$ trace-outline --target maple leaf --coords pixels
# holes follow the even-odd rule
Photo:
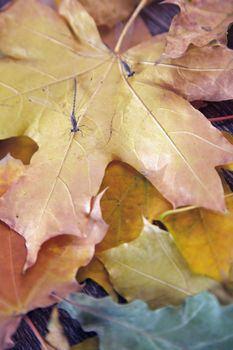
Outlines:
[[[12,228],[25,237],[28,250],[27,265],[34,263],[40,245],[49,238],[61,234],[73,234],[85,240],[91,235],[94,245],[103,238],[106,230],[99,208],[100,196],[96,198],[107,164],[113,159],[119,159],[129,164],[146,176],[175,207],[189,204],[203,206],[214,210],[225,211],[222,183],[213,167],[233,161],[233,148],[223,136],[197,111],[180,95],[185,95],[184,85],[175,88],[179,95],[174,90],[174,76],[184,70],[193,71],[196,87],[204,94],[207,79],[212,82],[229,75],[233,54],[230,50],[221,51],[226,57],[223,68],[205,69],[179,67],[177,60],[175,65],[154,64],[159,58],[164,49],[164,40],[152,40],[121,55],[119,52],[125,33],[143,5],[142,0],[123,31],[113,52],[103,44],[93,20],[76,0],[66,0],[61,3],[59,14],[33,0],[19,0],[0,16],[1,39],[0,48],[6,57],[0,61],[1,77],[0,124],[5,126],[0,133],[1,138],[24,135],[32,138],[39,146],[24,174],[0,199],[0,218]],[[69,117],[76,104],[78,125]],[[215,47],[205,57],[209,63]],[[228,79],[226,85],[232,91],[232,80]],[[226,64],[230,69],[224,71]],[[230,93],[224,89],[226,96]]]
[[[218,214],[202,208],[185,208],[182,210],[166,212],[162,216],[162,220],[172,234],[180,251],[188,263],[192,271],[220,280],[224,280],[227,279],[232,280],[231,271],[231,267],[233,256],[232,252],[233,236],[233,193],[225,195],[228,211],[227,215]]]
[[[39,253],[37,262],[33,267],[22,273],[26,255],[26,251],[25,242],[23,238],[4,224],[0,222],[0,274],[1,278],[0,291],[0,349],[9,342],[10,336],[15,330],[22,316],[29,311],[38,307],[44,307],[50,305],[56,301],[50,296],[55,290],[60,296],[65,296],[69,293],[78,289],[78,284],[75,279],[75,275],[78,268],[88,263],[93,254],[93,244],[85,244],[77,238],[73,236],[62,236],[56,237],[44,243]]]
[[[105,267],[109,271],[110,278],[115,290],[129,301],[136,299],[141,299],[148,302],[152,308],[164,306],[168,304],[179,304],[189,295],[195,294],[216,284],[213,280],[192,273],[183,258],[178,251],[172,238],[168,232],[161,230],[157,227],[152,225],[145,220],[143,229],[139,237],[129,243],[125,243],[115,248],[109,249],[96,255],[103,262]]]
[[[177,4],[180,8],[180,13],[173,18],[167,39],[167,45],[164,53],[164,57],[178,57],[184,54],[190,44],[193,44],[199,47],[202,47],[212,42],[212,44],[224,45],[227,41],[227,30],[229,26],[233,21],[233,0],[192,0],[192,2],[185,0],[165,0],[165,3]]]

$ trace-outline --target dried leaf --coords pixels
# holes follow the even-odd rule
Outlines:
[[[150,220],[157,219],[163,211],[171,209],[171,205],[167,202],[151,184],[148,180],[128,165],[120,162],[112,162],[106,170],[104,179],[101,186],[101,190],[107,188],[101,201],[101,207],[105,221],[109,226],[107,233],[103,241],[96,247],[98,252],[108,249],[133,240],[139,236],[143,227],[143,223],[142,214]],[[113,298],[117,300],[116,295],[110,282],[108,272],[96,256],[88,265],[80,269],[78,273],[78,281],[81,282],[88,278],[92,279],[104,288]]]
[[[34,153],[38,150],[38,147],[36,143],[31,139],[27,137],[21,136],[23,137],[13,137],[8,139],[2,140],[0,140],[0,159],[4,158],[9,152],[12,157],[13,157],[22,161],[25,165],[30,163],[31,158]]]
[[[118,300],[117,294],[116,293],[113,288],[112,284],[110,280],[109,275],[102,262],[96,257],[94,257],[90,263],[86,266],[79,269],[77,276],[77,280],[81,283],[83,282],[87,279],[91,279],[93,280],[103,288],[113,299],[114,300]]]
[[[228,27],[233,21],[233,0],[192,0],[191,2],[188,0],[167,0],[164,2],[176,4],[180,7],[180,13],[174,17],[170,29],[169,34],[167,37],[167,45],[165,53],[165,57],[178,57],[184,54],[190,44],[194,44],[195,46],[202,47],[212,42],[215,44],[226,44],[226,34]]]
[[[73,346],[70,350],[99,350],[99,341],[97,337],[91,337],[93,338],[89,338],[82,342],[78,344]]]
[[[233,90],[230,82],[233,77],[232,50],[225,47],[207,47],[199,48],[191,46],[182,57],[173,59],[165,59],[160,62],[158,55],[160,51],[161,55],[165,48],[166,36],[160,35],[143,44],[144,51],[141,47],[141,52],[137,48],[129,50],[127,57],[130,62],[134,60],[148,65],[145,77],[143,68],[139,68],[141,73],[141,82],[145,83],[152,78],[154,84],[170,90],[190,101],[202,100],[215,101],[219,101],[231,99],[233,95]],[[171,111],[179,113],[179,107],[177,111],[172,105]],[[154,51],[151,50],[151,45],[154,40]],[[132,58],[130,53],[133,53]],[[145,55],[148,58],[145,60]],[[176,101],[181,104],[181,101]]]
[[[15,330],[19,322],[21,317],[29,311],[38,307],[44,307],[54,303],[56,301],[50,296],[51,292],[57,292],[61,297],[65,296],[69,293],[78,289],[78,284],[75,279],[75,275],[78,267],[86,265],[93,253],[93,246],[86,244],[80,243],[78,239],[71,236],[60,236],[47,241],[42,247],[39,253],[37,263],[25,273],[23,273],[23,268],[26,256],[26,249],[23,238],[4,224],[0,222],[0,305],[0,348],[3,349],[6,345],[10,343],[10,336]]]
[[[64,334],[63,328],[60,322],[59,317],[59,313],[56,307],[55,307],[52,312],[50,320],[48,327],[48,333],[46,336],[46,340],[53,346],[50,348],[61,350],[69,350],[70,348],[69,343],[67,339]]]
[[[163,74],[171,77],[180,67],[154,65],[164,47],[164,42],[152,40],[145,45],[141,45],[120,56],[110,51],[102,42],[93,20],[76,0],[64,0],[59,10],[61,15],[33,0],[17,0],[9,9],[0,14],[1,41],[0,48],[8,58],[0,61],[1,76],[0,125],[4,125],[0,133],[0,138],[22,135],[31,137],[39,146],[24,174],[0,199],[0,218],[25,237],[28,250],[27,266],[34,262],[40,245],[49,238],[61,234],[72,234],[90,242],[91,234],[93,246],[102,240],[106,230],[99,207],[100,196],[96,197],[107,164],[113,159],[123,160],[146,176],[174,206],[193,204],[221,211],[225,209],[222,185],[215,169],[216,165],[233,162],[233,148],[213,126],[180,95],[185,93],[181,88],[179,95],[171,91],[170,83],[163,80]],[[81,132],[70,133],[70,114],[72,110],[74,97],[74,76],[77,82],[76,106]],[[220,79],[225,72],[216,68],[208,72],[209,80],[213,76]],[[231,50],[225,52],[230,67],[233,56]],[[202,90],[203,79],[195,80],[195,84]],[[232,88],[233,80],[228,79],[229,92]]]
[[[145,221],[145,225],[140,237],[129,243],[125,243],[116,248],[110,249],[102,253],[98,254],[98,258],[103,262],[110,275],[111,280],[116,290],[129,301],[136,299],[141,299],[148,302],[152,308],[181,303],[187,296],[194,294],[211,287],[216,284],[214,281],[194,274],[190,271],[186,263],[178,251],[171,236],[168,232],[161,230]]]
[[[233,254],[232,246],[233,246],[233,193],[226,195],[226,200],[228,211],[226,215],[218,214],[208,210],[200,208],[189,209],[185,209],[172,212],[162,220],[172,234],[175,240],[177,246],[189,265],[193,272],[206,275],[219,280],[223,280],[228,279],[232,280],[231,269]]]
[[[171,206],[150,183],[146,178],[129,166],[120,162],[112,162],[106,170],[105,176],[100,189],[108,188],[101,201],[101,207],[104,219],[109,226],[106,236],[103,240],[97,247],[98,252],[108,249],[133,240],[139,236],[143,227],[143,221],[142,216],[146,217],[149,221],[159,217],[162,212],[170,209]]]

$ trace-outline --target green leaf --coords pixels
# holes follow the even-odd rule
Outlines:
[[[100,340],[100,350],[122,350],[126,349],[141,350],[227,350],[233,349],[233,305],[223,307],[219,305],[217,299],[210,293],[204,292],[193,297],[188,298],[183,306],[177,307],[167,307],[153,311],[149,310],[146,303],[138,300],[128,304],[122,305],[113,302],[110,297],[98,299],[82,294],[72,294],[68,300],[59,304],[59,307],[66,310],[72,317],[78,319],[85,331],[96,331]]]
[[[179,304],[187,297],[200,292],[214,286],[216,282],[206,277],[192,273],[184,259],[179,252],[172,237],[168,232],[164,231],[144,220],[144,228],[138,238],[129,243],[125,243],[115,248],[109,249],[99,254],[98,257],[104,264],[109,273],[111,281],[115,290],[121,295],[129,301],[136,299],[141,299],[147,302],[151,308],[166,306],[170,304],[174,305]]]

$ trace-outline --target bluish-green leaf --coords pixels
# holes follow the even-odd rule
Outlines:
[[[144,302],[138,300],[125,305],[120,305],[112,301],[110,297],[98,299],[82,294],[74,294],[70,296],[70,302],[63,301],[58,307],[65,309],[73,318],[77,318],[81,323],[82,327],[87,331],[96,331],[99,337],[101,350],[122,350],[126,349],[141,350],[228,350],[233,349],[233,305],[223,307],[219,305],[217,299],[209,293],[205,292],[193,297],[188,298],[183,306],[177,307],[168,307],[152,311],[147,306]]]

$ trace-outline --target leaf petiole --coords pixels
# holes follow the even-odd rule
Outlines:
[[[128,21],[122,31],[116,45],[114,49],[115,53],[118,53],[122,44],[123,41],[130,27],[136,18],[139,13],[146,4],[147,2],[147,0],[141,0],[140,2],[133,13],[130,17]]]

